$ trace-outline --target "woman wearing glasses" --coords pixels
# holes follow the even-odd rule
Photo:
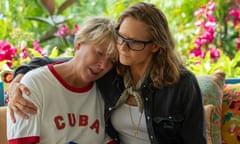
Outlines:
[[[120,16],[118,22],[119,23],[115,31],[117,38],[117,48],[119,52],[119,64],[109,73],[97,81],[98,86],[101,91],[105,101],[105,118],[107,125],[106,129],[108,133],[117,143],[126,144],[134,144],[138,143],[145,144],[206,144],[204,114],[200,90],[195,76],[185,68],[175,52],[175,48],[174,41],[171,35],[166,17],[161,11],[151,4],[139,2],[125,10]],[[20,109],[27,112],[31,112],[31,110],[26,111],[26,109],[35,109],[30,103],[22,99],[19,95],[19,91],[24,91],[22,85],[18,87],[17,83],[12,83],[18,88],[13,90],[9,91],[11,95],[10,100],[11,104],[10,106],[16,112],[24,116],[24,114],[19,111]],[[33,63],[18,69],[15,74],[24,73],[32,68],[37,62]],[[42,64],[47,62],[44,60],[39,60]],[[17,110],[14,106],[18,106]]]

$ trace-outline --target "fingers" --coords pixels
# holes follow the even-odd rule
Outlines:
[[[19,110],[19,108],[17,106],[13,105],[10,103],[9,107],[8,105],[9,108],[11,121],[14,123],[16,123],[16,119],[14,113],[15,113],[21,117],[25,119],[29,119],[29,116],[25,113]]]
[[[25,100],[26,99],[19,99],[19,102],[15,103],[15,108],[16,106],[17,110],[22,111],[26,113],[32,114],[36,114],[37,112],[37,108],[34,104],[30,102]],[[17,114],[17,111],[16,112]]]
[[[15,123],[16,123],[16,121],[13,110],[11,110],[13,109],[9,107],[10,117],[12,122]]]
[[[24,93],[29,96],[30,94],[30,93],[29,89],[22,84],[19,84],[19,88],[22,94],[23,93]]]
[[[10,105],[13,111],[17,113],[17,114],[21,112],[18,111],[26,112],[24,113],[36,114],[37,112],[37,107],[31,102],[25,99],[22,95],[22,93],[26,93],[30,94],[30,92],[23,84],[19,83],[15,83],[14,85],[13,83],[11,90],[9,92],[9,104],[7,105]]]
[[[27,95],[30,95],[30,92],[27,87],[26,87],[22,84],[18,82],[12,82],[9,87],[8,89],[8,93],[9,97],[14,99],[17,98],[18,98],[23,95],[21,94],[24,93]]]
[[[24,75],[25,74],[18,74],[13,80],[13,82],[20,82],[20,81]]]
[[[13,122],[14,124],[16,121],[15,114],[16,114],[25,119],[27,119],[30,117],[26,114],[36,114],[37,112],[37,108],[34,104],[27,100],[22,96],[23,93],[27,95],[30,95],[30,92],[27,87],[26,88],[23,84],[19,83],[23,75],[19,75],[15,77],[15,78],[11,83],[8,89],[8,93],[9,97],[8,106],[10,111],[10,115],[11,119]]]

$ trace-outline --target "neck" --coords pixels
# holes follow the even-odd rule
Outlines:
[[[143,66],[140,67],[136,66],[131,66],[130,68],[130,72],[132,76],[133,82],[135,84],[141,79],[147,70],[150,64]]]
[[[55,65],[54,68],[57,73],[61,76],[62,80],[63,80],[68,84],[71,86],[81,88],[86,86],[90,84],[90,83],[83,82],[83,80],[79,77],[77,75],[73,65],[71,64],[69,63],[71,62],[65,62],[67,63],[59,64]]]

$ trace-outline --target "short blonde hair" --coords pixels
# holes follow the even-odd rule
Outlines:
[[[81,43],[91,43],[99,45],[106,43],[108,43],[107,54],[112,55],[115,60],[117,61],[118,57],[118,54],[116,46],[116,39],[114,31],[116,26],[116,22],[113,20],[109,18],[103,17],[97,16],[99,17],[89,17],[81,24],[80,28],[76,34],[75,35],[74,43],[74,47]]]

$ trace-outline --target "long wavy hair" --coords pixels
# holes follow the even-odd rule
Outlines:
[[[184,70],[182,61],[178,55],[175,50],[175,45],[174,40],[170,31],[166,17],[163,12],[154,5],[142,2],[139,2],[130,7],[121,14],[118,20],[117,30],[126,17],[130,17],[142,22],[149,26],[151,36],[156,44],[157,42],[160,46],[159,50],[154,54],[153,59],[153,66],[150,73],[150,76],[154,86],[158,87],[175,84],[175,83],[179,81],[181,73]],[[119,64],[117,68],[118,72],[121,76],[125,74],[128,67],[127,67],[123,65]]]

